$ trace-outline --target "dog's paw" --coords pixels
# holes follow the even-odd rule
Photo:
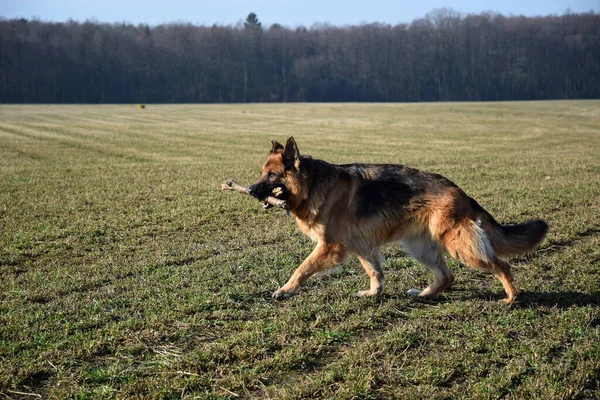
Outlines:
[[[284,300],[292,297],[296,295],[298,293],[294,292],[288,292],[281,290],[283,289],[277,289],[272,295],[273,298],[277,300]]]
[[[358,297],[365,297],[380,296],[382,292],[382,288],[378,288],[374,290],[369,290],[359,291],[357,294]]]
[[[422,291],[418,289],[413,289],[415,288],[408,290],[407,293],[410,296],[416,297],[420,295]]]

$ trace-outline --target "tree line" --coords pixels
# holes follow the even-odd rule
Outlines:
[[[600,98],[600,14],[588,13],[538,17],[508,16],[492,13],[464,15],[449,9],[438,9],[408,24],[391,25],[376,23],[340,27],[323,24],[293,29],[276,24],[264,28],[255,13],[249,14],[245,21],[235,26],[199,26],[181,23],[159,25],[105,24],[92,21],[57,23],[21,19],[0,21],[0,103],[137,103],[290,102],[468,101]]]

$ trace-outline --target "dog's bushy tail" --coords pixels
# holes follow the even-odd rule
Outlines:
[[[504,226],[499,224],[492,219],[491,229],[488,233],[492,247],[498,256],[519,255],[531,251],[544,239],[548,231],[548,226],[546,222],[540,219],[531,220],[520,224]]]

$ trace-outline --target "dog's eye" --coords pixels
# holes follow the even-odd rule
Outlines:
[[[268,175],[269,178],[273,178],[278,177],[276,176],[278,175],[273,172],[269,172]]]

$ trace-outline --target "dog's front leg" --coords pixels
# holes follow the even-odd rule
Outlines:
[[[340,245],[319,243],[307,258],[297,269],[285,285],[273,293],[273,298],[280,300],[288,298],[296,295],[299,288],[304,281],[314,274],[325,269],[330,268],[343,262],[346,256],[346,252]]]

